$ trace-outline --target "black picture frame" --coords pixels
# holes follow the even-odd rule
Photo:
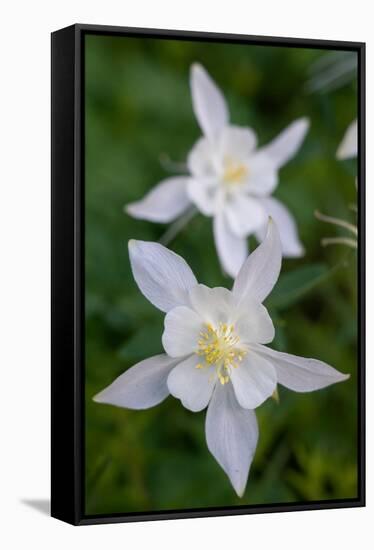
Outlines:
[[[365,506],[365,44],[357,42],[251,36],[76,24],[52,33],[52,269],[52,348],[51,361],[52,365],[51,468],[51,516],[74,525],[231,515]],[[358,202],[358,332],[359,336],[358,357],[359,374],[358,379],[358,495],[356,499],[296,503],[185,510],[88,516],[84,510],[85,473],[84,424],[84,242],[85,224],[84,201],[84,37],[88,34],[95,34],[198,41],[251,44],[353,51],[358,53],[358,124],[359,146],[358,173],[359,189]]]

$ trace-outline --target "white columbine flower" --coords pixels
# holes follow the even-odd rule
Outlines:
[[[271,196],[278,183],[278,171],[298,150],[310,125],[306,118],[298,119],[291,124],[277,137],[267,145],[257,148],[256,132],[249,128],[230,125],[227,105],[221,92],[202,66],[194,64],[191,70],[191,89],[193,109],[203,134],[189,153],[187,163],[189,175],[166,178],[154,188],[140,201],[127,205],[126,210],[133,217],[161,223],[170,222],[182,214],[193,203],[203,215],[213,217],[213,230],[216,247],[222,268],[234,278],[248,255],[247,237],[253,233],[261,243],[265,235],[268,216],[272,217],[278,225],[284,257],[298,257],[304,253],[299,239],[295,222],[287,208],[278,200]]]
[[[355,157],[357,156],[358,146],[358,131],[357,120],[354,120],[348,127],[345,133],[342,141],[339,146],[336,154],[338,159],[342,160]]]
[[[130,258],[134,277],[141,291],[151,303],[166,313],[162,342],[166,353],[144,360],[128,370],[94,398],[98,402],[134,409],[146,409],[163,401],[170,393],[180,400],[187,409],[196,412],[208,407],[206,418],[206,437],[208,448],[228,476],[237,494],[242,496],[246,486],[249,470],[258,440],[258,428],[254,410],[273,394],[278,383],[298,392],[310,392],[348,378],[324,362],[278,352],[266,347],[274,338],[274,327],[266,309],[261,303],[269,294],[278,278],[281,264],[281,247],[278,233],[274,223],[270,222],[266,238],[244,263],[231,290],[220,287],[211,289],[198,283],[187,263],[179,256],[157,243],[129,241]]]

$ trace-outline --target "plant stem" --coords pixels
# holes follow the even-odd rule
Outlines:
[[[322,246],[326,246],[336,244],[341,244],[349,246],[355,249],[357,249],[357,241],[351,238],[337,237],[332,237],[330,238],[323,238],[321,242]]]
[[[197,209],[193,206],[187,209],[183,215],[179,218],[171,225],[169,227],[161,237],[158,242],[166,247],[177,235],[188,223],[195,215],[197,213]]]
[[[355,235],[357,235],[357,227],[356,227],[352,224],[344,220],[339,219],[334,217],[328,216],[319,212],[320,211],[315,211],[315,214],[316,218],[322,221],[335,225],[342,227],[348,230]]]
[[[174,173],[179,174],[177,175],[183,176],[183,172],[184,173],[188,172],[187,163],[173,161],[166,153],[161,153],[159,157],[159,160],[161,165],[167,172]]]

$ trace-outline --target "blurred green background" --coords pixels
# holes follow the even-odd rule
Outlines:
[[[86,40],[86,370],[86,515],[353,498],[357,496],[357,337],[356,252],[342,246],[322,248],[319,240],[325,236],[336,236],[345,232],[315,219],[314,209],[354,222],[356,216],[348,207],[357,200],[354,182],[356,161],[336,161],[336,150],[349,123],[357,116],[357,94],[355,77],[327,87],[312,84],[330,54],[323,50],[87,35]],[[125,204],[140,198],[159,181],[171,174],[159,157],[182,163],[200,133],[192,112],[189,88],[189,67],[194,60],[203,64],[222,89],[228,102],[233,123],[254,127],[261,146],[296,118],[308,115],[312,125],[301,151],[280,171],[280,184],[275,193],[288,207],[296,218],[306,254],[302,259],[284,260],[281,278],[267,305],[277,327],[273,348],[325,361],[351,376],[349,381],[309,394],[296,394],[280,386],[280,404],[270,399],[257,410],[261,433],[244,498],[237,498],[226,476],[207,450],[204,433],[205,412],[191,413],[172,397],[150,411],[132,411],[92,402],[92,396],[137,362],[162,351],[163,314],[143,297],[132,278],[126,242],[131,238],[157,241],[167,227],[131,218],[122,211]],[[188,261],[199,281],[211,286],[231,286],[232,281],[221,274],[213,242],[211,220],[198,214],[169,246]],[[340,63],[347,54],[339,51],[333,54],[333,64]]]

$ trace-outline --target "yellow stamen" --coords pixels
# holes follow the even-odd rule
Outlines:
[[[247,352],[238,346],[239,342],[239,337],[235,334],[233,325],[228,325],[225,323],[220,323],[216,329],[210,324],[206,324],[204,328],[200,333],[200,337],[198,343],[197,355],[204,358],[206,366],[215,366],[216,372],[219,382],[223,385],[229,382],[232,369],[237,367]],[[196,368],[201,369],[204,365],[197,363]]]
[[[248,174],[248,168],[243,164],[239,162],[234,161],[231,157],[226,157],[224,161],[224,168],[223,179],[224,183],[231,184],[235,184],[242,183]]]

